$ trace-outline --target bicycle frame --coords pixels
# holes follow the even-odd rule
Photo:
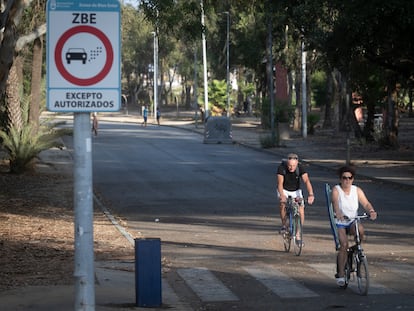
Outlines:
[[[355,227],[355,244],[347,249],[347,261],[345,267],[345,285],[342,287],[346,289],[350,281],[357,280],[359,293],[362,295],[368,295],[369,281],[368,265],[367,261],[366,256],[362,247],[359,229],[359,225],[362,219],[370,218],[365,214],[363,215],[358,215],[353,223]]]
[[[303,198],[298,197],[294,199],[289,195],[286,205],[286,216],[289,222],[288,230],[283,236],[284,247],[286,252],[290,251],[291,240],[294,239],[294,245],[295,253],[298,257],[301,253],[302,247],[302,243],[297,243],[297,238],[296,237],[298,233],[301,236],[298,240],[302,240],[302,226],[299,212],[299,208],[302,203]]]

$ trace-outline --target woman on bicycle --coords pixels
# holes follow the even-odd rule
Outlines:
[[[280,231],[281,234],[285,233],[287,229],[286,218],[286,204],[288,196],[294,198],[298,197],[303,198],[302,190],[300,186],[301,178],[307,189],[308,195],[308,203],[312,206],[314,199],[313,188],[308,175],[303,166],[299,164],[298,158],[297,154],[289,153],[286,160],[282,162],[277,171],[277,191],[280,203],[280,216],[282,223],[282,227]],[[305,217],[304,210],[304,201],[299,209],[302,225],[303,225]]]
[[[351,234],[355,237],[355,226],[353,225],[354,219],[357,215],[359,206],[360,203],[373,221],[377,218],[377,214],[371,203],[368,200],[361,188],[353,185],[355,175],[355,171],[352,167],[344,166],[339,169],[339,173],[340,183],[332,188],[332,202],[336,218],[336,224],[338,231],[340,246],[337,257],[338,271],[336,278],[338,286],[342,286],[345,284],[344,273],[344,268],[347,260],[348,238],[347,234]],[[359,228],[360,235],[362,240],[364,235],[364,231],[362,226],[360,223]]]

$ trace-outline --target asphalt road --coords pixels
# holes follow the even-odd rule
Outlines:
[[[414,290],[412,286],[414,275],[414,231],[412,227],[414,193],[406,189],[366,180],[355,181],[363,188],[379,214],[378,221],[365,223],[368,239],[364,245],[368,258],[372,286],[368,297],[360,297],[350,288],[345,291],[336,287],[334,277],[335,252],[327,218],[324,191],[324,183],[334,184],[337,180],[335,173],[312,165],[308,167],[316,198],[314,205],[307,207],[304,234],[305,247],[300,257],[284,252],[281,238],[277,233],[280,226],[275,191],[275,172],[280,159],[269,154],[230,144],[203,144],[202,137],[198,134],[169,127],[147,126],[101,122],[98,136],[93,138],[93,173],[94,187],[110,204],[111,211],[127,220],[129,228],[147,237],[161,238],[165,280],[187,310],[277,310],[284,308],[291,310],[318,310],[340,308],[359,310],[414,310]]]

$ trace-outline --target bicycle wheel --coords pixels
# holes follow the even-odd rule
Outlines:
[[[296,215],[294,218],[293,223],[293,230],[294,248],[295,254],[298,256],[300,256],[302,249],[303,245],[302,240],[302,225],[300,217],[300,215]]]
[[[290,251],[291,243],[291,237],[289,232],[285,232],[282,237],[283,239],[284,246],[285,252],[289,252]]]
[[[369,284],[369,280],[368,265],[366,257],[362,253],[358,254],[359,253],[354,253],[355,260],[356,264],[356,274],[359,292],[362,295],[366,296],[368,293]]]
[[[290,223],[290,214],[288,211],[285,219],[285,223],[288,224],[289,224],[286,229],[282,236],[285,252],[289,252],[290,250],[291,244]]]
[[[352,258],[348,251],[348,255],[347,260],[345,266],[344,273],[345,283],[343,286],[339,286],[344,289],[346,289],[347,288],[351,278],[352,266]]]

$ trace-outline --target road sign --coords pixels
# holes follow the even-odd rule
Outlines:
[[[118,0],[77,0],[73,1],[59,0],[49,0],[47,6],[47,107],[49,111],[62,112],[83,112],[118,111],[121,105],[120,52],[121,41],[120,36],[120,4]]]

